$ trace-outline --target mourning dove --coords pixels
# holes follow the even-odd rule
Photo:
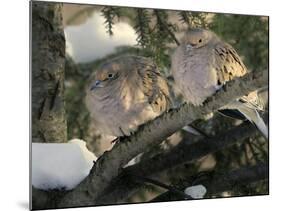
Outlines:
[[[226,82],[238,77],[245,75],[248,71],[236,51],[228,44],[224,42],[214,33],[208,30],[197,28],[187,30],[184,36],[179,47],[177,48],[172,56],[172,73],[177,84],[187,102],[197,106],[202,105],[206,98],[212,95],[223,86]],[[221,108],[220,112],[233,117],[239,117],[242,119],[247,119],[253,123],[262,133],[266,137],[268,137],[268,130],[264,122],[257,111],[258,110],[263,110],[262,104],[261,104],[256,91],[255,91],[234,101]]]
[[[138,126],[158,116],[171,107],[172,103],[170,97],[170,93],[168,85],[165,79],[160,73],[157,67],[150,59],[137,56],[122,56],[111,60],[101,65],[95,72],[94,78],[87,91],[86,104],[90,112],[97,129],[104,134],[112,135],[117,137],[127,135],[136,130]]]

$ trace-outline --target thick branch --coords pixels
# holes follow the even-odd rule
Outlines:
[[[67,191],[58,190],[54,190],[46,191],[37,189],[33,187],[32,188],[32,209],[36,210],[41,209],[56,209],[57,207],[57,201],[63,197],[67,192]]]
[[[209,176],[207,180],[199,182],[203,185],[206,187],[207,191],[207,195],[211,195],[215,193],[217,193],[228,190],[232,190],[239,185],[243,185],[248,184],[259,181],[268,179],[268,164],[262,163],[252,166],[248,167],[250,166],[243,167],[237,170],[234,170],[222,175],[220,174],[215,174],[211,176]],[[168,191],[158,196],[151,201],[155,202],[158,202],[176,200],[183,200],[184,198],[180,195],[170,191]],[[183,190],[186,187],[182,187]]]
[[[129,137],[125,137],[121,139],[120,143],[115,145],[111,151],[104,153],[104,155],[100,157],[87,178],[74,190],[67,194],[62,200],[59,206],[62,207],[70,207],[82,205],[92,205],[96,204],[96,199],[101,196],[112,180],[118,176],[122,167],[126,164],[133,158],[151,147],[160,143],[165,139],[187,124],[208,114],[218,109],[232,100],[242,96],[250,92],[267,85],[267,71],[256,73],[251,73],[241,78],[232,81],[225,85],[224,89],[222,89],[215,95],[207,100],[203,106],[197,107],[185,104],[178,109],[171,110],[152,121],[140,127],[138,131]]]
[[[197,142],[192,145],[188,144],[188,140],[184,140],[177,146],[170,151],[166,153],[158,155],[149,160],[144,161],[132,166],[128,167],[126,171],[130,173],[131,172],[134,174],[141,175],[145,176],[147,174],[151,175],[162,171],[182,164],[187,162],[191,162],[200,158],[208,154],[216,152],[233,145],[233,144],[244,141],[245,139],[254,135],[258,133],[257,129],[248,122],[245,122],[240,125],[233,128],[215,137],[205,139]]]
[[[254,136],[258,132],[255,127],[248,122],[245,122],[240,125],[233,128],[215,137],[201,140],[193,144],[189,144],[189,140],[183,140],[179,145],[175,147],[171,150],[165,153],[157,155],[150,159],[141,162],[132,166],[125,168],[121,175],[111,184],[103,197],[100,197],[97,203],[100,204],[106,204],[119,203],[123,201],[129,197],[139,189],[142,185],[128,175],[135,175],[147,177],[168,169],[173,168],[184,163],[191,162],[209,154],[214,153],[223,149],[231,146],[236,143],[244,141],[246,138]],[[121,195],[120,190],[123,190]]]

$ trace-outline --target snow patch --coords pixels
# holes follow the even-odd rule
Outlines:
[[[67,26],[64,30],[66,39],[67,49],[67,53],[70,54],[73,59],[76,63],[80,63],[89,62],[99,58],[102,58],[107,55],[111,53],[115,52],[115,48],[121,46],[133,46],[137,44],[136,40],[137,36],[132,26],[127,23],[123,21],[118,22],[114,24],[113,33],[115,34],[111,37],[107,32],[107,30],[104,24],[105,19],[100,12],[94,12],[90,18],[88,18],[86,22],[82,24],[73,26]]]
[[[86,148],[86,143],[82,140],[77,139],[73,139],[67,143],[32,143],[32,184],[35,188],[47,190],[52,189],[64,189],[69,190],[75,188],[88,174],[97,158],[95,155]]]
[[[188,195],[195,199],[199,199],[203,198],[207,191],[208,190],[204,187],[206,186],[200,185],[194,185],[196,186],[187,187],[184,192]]]

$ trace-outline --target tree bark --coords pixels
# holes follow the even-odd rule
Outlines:
[[[31,39],[32,43],[31,59],[32,65],[31,75],[32,85],[32,142],[43,143],[59,143],[67,141],[67,128],[65,115],[64,98],[64,74],[65,52],[65,41],[62,20],[62,16],[61,12],[62,8],[62,4],[43,2],[45,3],[31,1],[30,7],[31,11],[32,29]],[[54,195],[46,194],[46,192],[32,188],[31,192],[33,209],[44,208],[46,204],[50,204]]]
[[[104,192],[108,187],[111,181],[119,175],[123,166],[127,164],[132,158],[145,151],[151,147],[161,143],[164,139],[168,137],[184,126],[197,119],[199,119],[212,112],[217,110],[234,99],[241,97],[255,90],[266,86],[268,82],[267,71],[259,72],[258,73],[254,72],[237,79],[229,82],[219,91],[213,96],[206,100],[204,105],[197,107],[192,105],[184,104],[180,108],[171,110],[163,114],[157,118],[139,127],[138,131],[128,137],[121,138],[119,143],[114,146],[110,152],[105,152],[96,162],[87,178],[83,181],[72,191],[65,195],[58,207],[74,207],[82,204],[86,206],[92,206],[96,204],[96,200],[104,194]]]
[[[142,176],[145,177],[149,177],[159,173],[165,170],[173,168],[184,163],[191,162],[209,154],[214,153],[221,150],[231,146],[236,143],[244,141],[245,139],[254,135],[259,132],[249,122],[245,122],[240,125],[233,128],[215,137],[210,138],[206,138],[197,142],[193,144],[189,144],[187,140],[182,140],[180,144],[169,151],[155,156],[150,159],[145,160],[132,166],[125,168],[121,175],[109,185],[109,187],[105,194],[97,200],[97,204],[116,204],[124,202],[124,200],[128,198],[142,187],[142,184],[136,181],[132,175]],[[122,190],[122,193],[119,191]]]
[[[61,13],[62,5],[55,3],[41,2],[31,1],[32,21],[32,33],[31,37],[32,43],[32,50],[31,54],[32,60],[32,72],[31,70],[32,80],[32,142],[48,143],[51,142],[66,142],[67,136],[64,102],[64,74],[65,52],[65,41]]]
[[[49,204],[45,204],[44,208],[80,207],[78,206],[91,206],[98,205],[98,199],[105,194],[105,190],[112,184],[111,182],[121,173],[122,167],[130,161],[133,157],[155,145],[160,143],[166,138],[181,128],[185,125],[190,123],[195,120],[200,118],[209,113],[218,109],[232,100],[267,85],[267,72],[265,71],[261,73],[252,73],[230,82],[225,85],[224,89],[222,89],[215,95],[206,101],[203,106],[195,107],[191,105],[184,104],[180,108],[171,110],[152,121],[147,123],[139,128],[139,130],[130,136],[121,138],[120,142],[114,146],[112,150],[106,153],[98,159],[87,178],[78,185],[75,189],[66,192],[62,191],[59,197],[55,198],[55,203]],[[218,145],[223,148],[222,142]],[[215,148],[210,147],[210,151]],[[200,156],[199,154],[195,156]]]

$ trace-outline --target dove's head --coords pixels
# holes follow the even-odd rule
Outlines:
[[[185,34],[182,40],[182,44],[185,45],[185,46],[187,50],[194,49],[202,47],[206,45],[211,41],[216,38],[215,34],[212,32],[204,29],[198,28],[191,28],[193,29],[189,29]]]
[[[117,60],[113,60],[111,61],[110,61],[101,65],[95,72],[95,74],[93,80],[92,80],[89,88],[91,92],[94,92],[99,91],[108,87],[112,87],[120,81],[120,77],[121,77],[125,74],[126,70],[126,69],[122,63],[123,62],[121,62]]]

